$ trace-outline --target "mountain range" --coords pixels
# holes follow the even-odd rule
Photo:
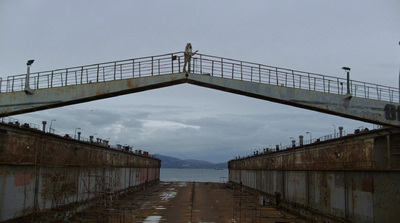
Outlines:
[[[159,154],[155,154],[155,157],[161,160],[161,168],[177,168],[198,169],[224,169],[228,168],[228,164],[226,163],[219,163],[215,164],[207,161],[191,159],[186,159],[184,160],[173,157],[163,155]]]

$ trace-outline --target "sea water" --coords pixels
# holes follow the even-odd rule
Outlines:
[[[227,169],[220,170],[208,169],[185,169],[165,168],[161,168],[160,171],[160,180],[163,181],[185,181],[190,182],[194,181],[199,182],[219,182],[223,183],[228,181],[228,176],[229,170]]]

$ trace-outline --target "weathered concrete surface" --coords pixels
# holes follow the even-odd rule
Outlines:
[[[261,206],[259,200],[259,194],[244,187],[242,191],[239,187],[232,188],[228,188],[226,184],[218,183],[170,182],[161,182],[160,184],[142,191],[139,191],[108,204],[107,206],[95,206],[83,212],[72,222],[83,222],[90,223],[101,222],[105,223],[118,222],[127,222],[131,223],[140,222],[163,222],[178,223],[199,222],[230,223],[249,222],[272,223],[280,222],[293,223],[307,222],[298,217],[283,210],[277,210],[275,205],[269,203]]]
[[[14,219],[15,222],[41,218],[47,221],[55,221],[58,217],[67,219],[94,200],[102,200],[104,196],[113,197],[127,190],[137,190],[149,184],[157,183],[159,179],[160,160],[151,157],[118,150],[44,133],[36,130],[26,129],[11,125],[0,124],[0,222]]]
[[[354,119],[374,123],[400,127],[400,116],[397,111],[400,106],[398,103],[355,97],[347,95],[319,92],[308,90],[240,80],[200,74],[171,73],[161,75],[100,82],[52,88],[37,89],[31,96],[22,91],[5,93],[0,93],[0,117],[46,109],[95,100],[131,93],[184,83],[192,84],[238,94],[293,106]]]
[[[46,109],[96,100],[132,93],[169,86],[185,82],[186,80],[184,73],[177,73],[175,74],[163,75],[125,79],[112,81],[88,83],[86,84],[49,88],[40,89],[36,89],[32,95],[27,95],[24,91],[20,91],[0,94],[0,117],[8,116],[23,113]]]
[[[335,222],[396,222],[400,220],[400,214],[397,209],[400,204],[400,176],[399,161],[400,135],[398,129],[384,129],[365,132],[356,135],[343,137],[336,140],[322,142],[282,151],[269,153],[237,160],[229,161],[230,181],[258,190],[273,199],[280,197],[281,205],[298,212],[313,220]]]
[[[321,142],[317,142],[303,146],[290,149],[282,150],[278,152],[265,153],[254,156],[249,159],[244,158],[230,162],[230,168],[234,169],[277,170],[385,170],[400,170],[400,161],[399,157],[400,151],[400,129],[384,128],[386,129],[368,131],[354,135],[348,135],[337,139]]]
[[[188,78],[187,82],[193,84],[233,93],[256,98],[316,111],[339,116],[368,122],[400,127],[400,119],[392,118],[397,116],[395,110],[399,103],[390,103],[383,101],[354,97],[346,95],[341,95],[294,88],[253,82],[249,82],[227,78],[217,77],[202,75],[190,74]],[[385,110],[388,104],[394,107],[393,113]]]

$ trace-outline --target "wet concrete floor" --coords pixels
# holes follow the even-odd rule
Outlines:
[[[75,219],[75,222],[134,223],[138,222],[151,223],[163,222],[180,223],[209,223],[213,222],[218,223],[246,223],[250,222],[259,223],[301,223],[306,221],[298,217],[278,209],[271,205],[263,206],[259,205],[259,196],[251,191],[228,188],[224,183],[174,182],[160,182],[160,184],[145,189],[120,198],[114,201],[103,201],[97,205],[85,211]]]

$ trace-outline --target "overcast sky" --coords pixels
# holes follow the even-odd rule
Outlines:
[[[25,73],[27,59],[36,59],[31,68],[33,72],[183,51],[186,43],[191,42],[194,49],[206,54],[340,77],[345,77],[343,66],[351,67],[351,79],[397,87],[399,80],[400,54],[400,0],[388,1],[347,0],[339,1],[310,0],[302,1],[176,1],[62,0],[0,0],[0,77]],[[191,85],[185,84],[138,93],[77,105],[15,116],[22,122],[41,124],[42,120],[56,119],[53,126],[58,134],[74,133],[75,128],[80,128],[84,137],[97,133],[96,137],[110,138],[112,144],[127,144],[146,151],[183,158],[201,159],[213,162],[224,162],[238,155],[246,155],[257,149],[280,144],[290,144],[290,137],[296,138],[302,134],[307,140],[311,131],[313,138],[333,133],[335,127],[343,126],[348,133],[361,126],[373,128],[371,124],[333,116]]]

